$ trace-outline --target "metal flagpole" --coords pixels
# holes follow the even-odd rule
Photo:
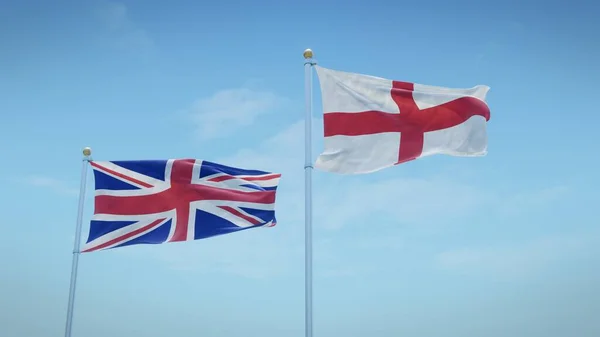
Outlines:
[[[305,337],[313,337],[313,303],[312,288],[313,284],[312,271],[313,267],[312,252],[312,155],[312,144],[311,140],[312,134],[311,130],[312,116],[312,68],[316,63],[312,61],[313,55],[312,49],[306,49],[303,54],[305,61],[304,65],[305,71],[305,97],[306,101],[305,120],[305,162],[304,166],[305,176]]]
[[[70,284],[68,305],[65,332],[65,337],[71,337],[73,312],[78,267],[78,263],[80,252],[81,231],[82,223],[85,194],[87,173],[87,169],[88,165],[91,160],[91,148],[87,147],[83,149],[83,165],[81,175],[78,210],[76,224],[71,275]]]

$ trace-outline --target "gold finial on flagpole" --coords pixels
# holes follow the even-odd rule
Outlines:
[[[303,55],[305,59],[309,59],[313,58],[313,51],[310,49],[306,49],[303,53]]]
[[[87,157],[91,156],[92,151],[90,147],[85,147],[83,150],[83,154],[86,158]]]

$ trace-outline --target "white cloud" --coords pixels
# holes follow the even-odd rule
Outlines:
[[[129,18],[127,5],[119,2],[108,2],[97,9],[96,14],[109,32],[111,38],[117,47],[127,50],[138,51],[153,48],[154,42],[146,31],[138,26]]]
[[[197,101],[193,104],[189,112],[198,129],[198,136],[202,139],[210,139],[225,136],[231,134],[239,129],[250,125],[263,115],[273,112],[277,108],[281,107],[286,100],[271,92],[267,91],[256,90],[249,88],[237,88],[218,91],[210,97],[204,98]]]
[[[67,183],[60,180],[54,178],[37,175],[32,175],[23,179],[23,182],[29,185],[37,187],[49,189],[59,194],[73,196],[78,195],[79,191],[78,189],[72,187]]]

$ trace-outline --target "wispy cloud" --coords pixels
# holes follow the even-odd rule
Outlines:
[[[504,208],[525,206],[514,202],[509,205],[507,200],[514,200],[507,196],[472,185],[448,176],[439,176],[420,178],[367,179],[363,180],[347,178],[344,184],[339,184],[339,177],[329,175],[328,177],[315,177],[314,189],[315,218],[321,219],[316,223],[325,229],[337,230],[349,224],[354,224],[367,219],[372,215],[383,216],[390,225],[407,224],[423,225],[429,223],[449,222],[485,207],[496,207],[497,202],[503,199]],[[303,181],[304,121],[298,121],[255,147],[240,150],[236,154],[217,159],[227,164],[262,168],[284,173],[281,183],[282,196],[278,201],[278,208],[285,207],[285,213],[293,215],[286,218],[295,223],[303,221]],[[313,119],[314,135],[322,134],[322,120]],[[538,194],[522,193],[520,198],[533,200]],[[318,153],[319,149],[316,144],[312,153]]]
[[[337,187],[334,192],[329,192],[319,197],[322,211],[323,225],[330,229],[338,229],[347,224],[359,221],[367,221],[372,215],[385,216],[389,222],[395,222],[395,225],[401,224],[410,225],[416,224],[423,225],[441,221],[447,222],[468,214],[485,204],[488,198],[485,192],[468,185],[447,179],[436,178],[422,179],[399,178],[366,183],[360,182]]]
[[[572,191],[570,189],[567,185],[555,185],[536,190],[528,191],[520,191],[498,203],[502,205],[502,211],[508,214],[513,214],[524,210],[528,210],[533,208],[546,206],[563,198]]]
[[[241,128],[249,126],[263,115],[273,112],[283,104],[286,100],[272,92],[264,90],[258,90],[246,87],[222,90],[215,93],[212,96],[200,99],[193,103],[189,111],[191,118],[197,126],[199,139],[209,139],[221,137],[229,135]]]
[[[575,235],[542,237],[523,242],[499,244],[487,246],[474,246],[441,252],[435,258],[435,265],[444,270],[471,275],[481,275],[504,279],[521,277],[540,272],[552,264],[572,258],[578,255],[591,253],[594,248],[600,243],[600,234],[597,230],[590,233],[579,233]]]
[[[396,229],[409,227],[422,229],[427,226],[454,223],[481,211],[496,207],[501,209],[527,207],[532,204],[547,205],[563,196],[564,188],[551,188],[546,190],[520,191],[511,195],[502,195],[497,191],[482,188],[459,179],[453,179],[452,174],[418,178],[371,179],[360,180],[347,178],[345,184],[339,184],[339,177],[316,175],[314,184],[315,230],[323,235],[319,238],[315,237],[315,268],[319,268],[319,275],[334,278],[360,273],[372,273],[384,268],[365,261],[350,265],[341,257],[349,250],[367,254],[375,249],[406,255],[406,243]],[[276,210],[279,224],[276,228],[250,230],[187,244],[169,244],[159,249],[124,249],[133,254],[151,256],[180,271],[206,272],[218,272],[253,278],[272,277],[301,272],[303,259],[304,191],[303,172],[304,122],[300,120],[261,142],[214,160],[221,163],[240,167],[261,169],[284,174],[278,189]],[[362,226],[375,226],[379,229],[355,241],[351,240],[340,245],[340,240],[326,241]],[[216,102],[228,100],[230,94],[214,95],[220,99],[207,99],[203,106],[219,106]],[[466,261],[468,252],[440,257],[448,265],[462,256]],[[313,122],[315,135],[322,134],[322,121],[316,118]],[[230,119],[219,120],[217,115],[212,122],[220,125]],[[253,103],[248,105],[261,107],[273,105]],[[377,219],[377,224],[372,223],[371,219]],[[314,153],[319,152],[316,143]]]
[[[563,186],[518,191],[508,194],[489,188],[482,188],[463,179],[453,179],[452,174],[442,175],[423,178],[370,179],[366,180],[348,179],[346,183],[340,185],[338,179],[316,180],[314,184],[315,226],[322,231],[328,231],[333,235],[341,234],[346,226],[372,225],[372,219],[385,219],[376,224],[381,229],[386,228],[385,234],[367,238],[362,237],[353,249],[359,249],[365,245],[397,251],[405,243],[398,237],[389,233],[398,233],[392,228],[405,228],[409,226],[427,231],[429,225],[434,232],[437,226],[448,225],[482,212],[516,213],[529,211],[534,207],[546,207],[563,198],[569,189]],[[304,121],[298,121],[255,147],[240,150],[236,154],[218,159],[226,164],[260,168],[284,173],[277,202],[280,226],[293,227],[295,231],[282,230],[278,235],[277,243],[286,245],[299,242],[298,236],[302,237],[303,219],[303,173]],[[350,266],[339,265],[335,257],[327,258],[327,244],[318,246],[322,265],[329,269],[329,276],[348,275],[353,272]],[[314,119],[314,134],[321,134],[321,120]],[[265,241],[262,249],[270,249],[271,242]],[[269,251],[277,252],[280,247]],[[366,252],[371,249],[363,247]],[[315,146],[314,153],[319,151]]]
[[[122,254],[138,258],[146,258],[150,257],[166,264],[170,269],[181,272],[208,273],[220,273],[255,279],[260,279],[283,276],[294,272],[297,265],[302,263],[303,254],[299,240],[290,236],[286,228],[278,227],[271,228],[259,228],[186,243],[177,243],[167,244],[160,247],[144,246],[119,248],[115,253]]]
[[[299,272],[303,261],[303,239],[302,178],[302,158],[298,155],[302,149],[301,133],[303,129],[303,122],[297,122],[255,146],[241,150],[231,155],[214,159],[218,162],[240,167],[261,169],[284,174],[278,190],[276,210],[278,225],[272,228],[253,229],[185,244],[168,244],[158,250],[153,247],[141,247],[137,249],[122,248],[122,253],[145,258],[149,256],[165,263],[169,268],[182,272],[205,273],[222,273],[255,279],[277,277]]]
[[[35,187],[43,188],[51,190],[58,194],[72,196],[78,195],[79,192],[78,189],[74,188],[69,184],[63,181],[53,178],[44,176],[36,175],[30,175],[21,180],[22,182]]]
[[[128,13],[128,9],[125,4],[118,2],[107,2],[97,9],[96,14],[99,19],[108,31],[112,40],[116,46],[125,50],[136,51],[147,50],[154,47],[154,42],[146,30],[142,29],[131,20]]]

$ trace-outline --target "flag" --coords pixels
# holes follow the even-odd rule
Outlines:
[[[480,85],[467,89],[448,88],[397,81],[366,75],[338,71],[315,66],[320,83],[324,123],[324,149],[317,159],[315,167],[325,171],[348,174],[369,173],[422,157],[437,154],[443,154],[455,156],[481,156],[487,154],[487,143],[486,124],[490,117],[490,110],[485,100],[489,87]]]
[[[87,241],[81,252],[88,252],[139,244],[159,244],[171,242],[196,240],[256,227],[268,227],[276,225],[275,208],[276,191],[281,175],[275,173],[231,167],[207,161],[191,159],[171,159],[165,160],[115,161],[91,161],[95,183],[95,205]]]

